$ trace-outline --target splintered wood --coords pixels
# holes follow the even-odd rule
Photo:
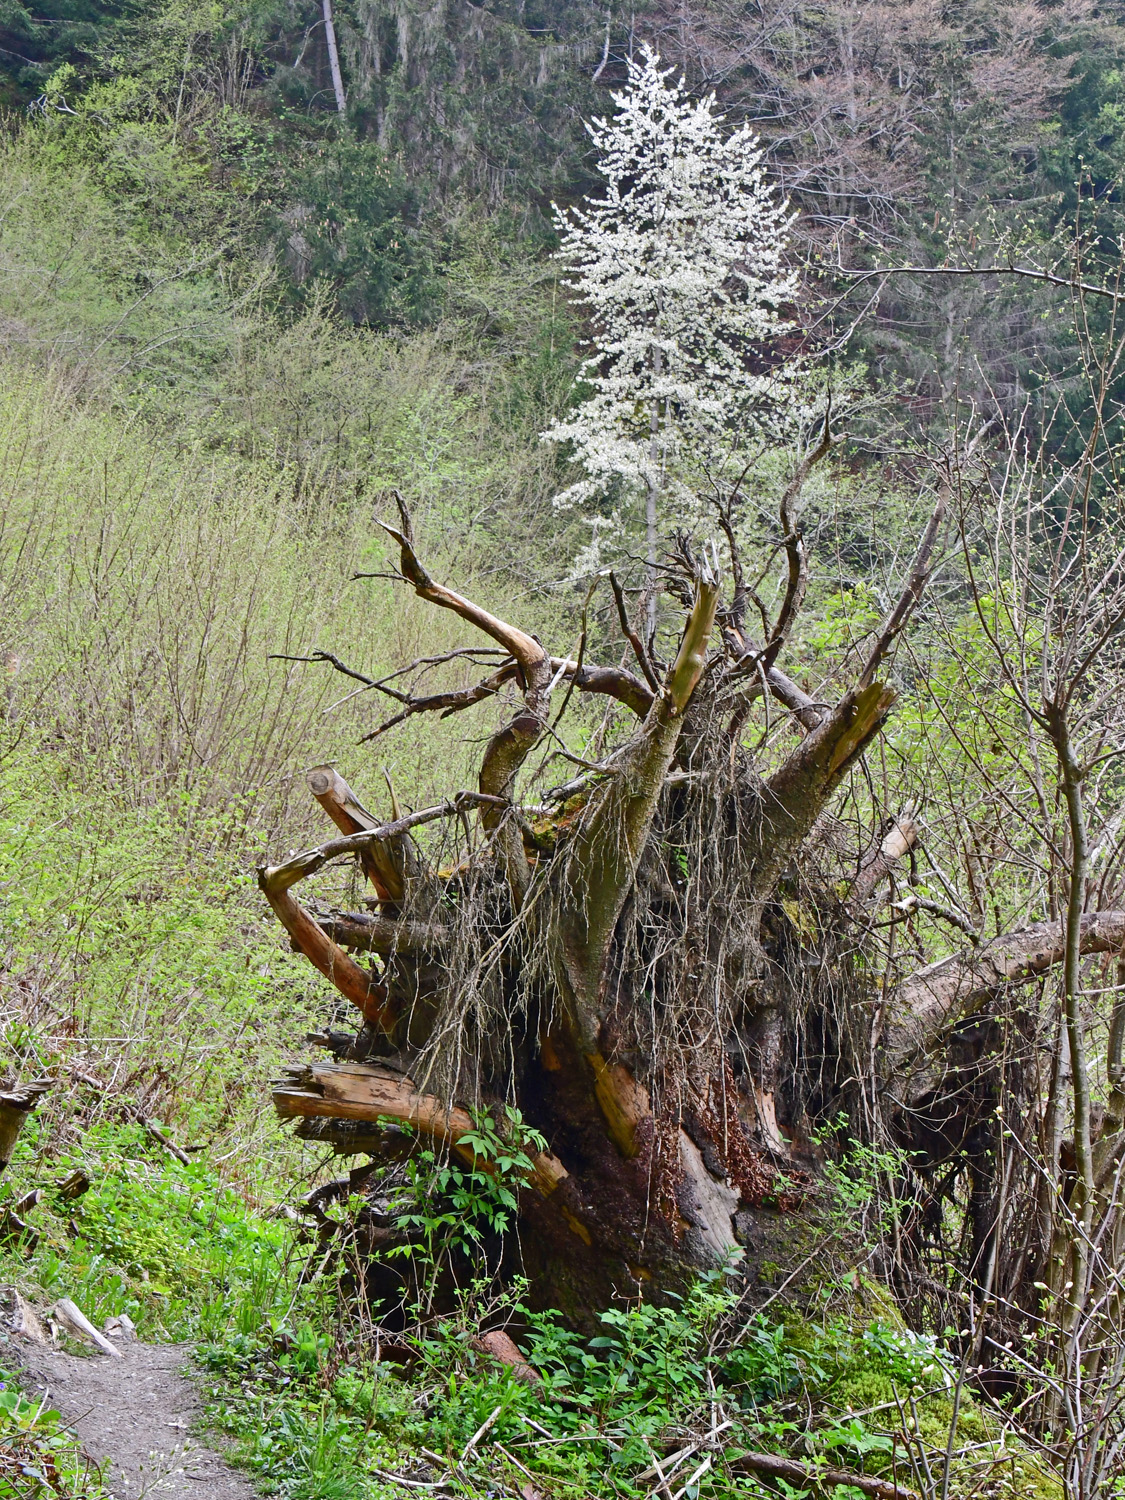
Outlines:
[[[318,1117],[405,1125],[439,1141],[447,1142],[453,1151],[472,1166],[480,1161],[473,1149],[461,1140],[476,1129],[470,1113],[462,1107],[446,1105],[434,1095],[419,1093],[409,1078],[385,1068],[355,1063],[315,1062],[287,1069],[284,1077],[273,1085],[273,1099],[280,1119]],[[529,1184],[546,1197],[569,1175],[559,1161],[549,1153],[536,1154]]]

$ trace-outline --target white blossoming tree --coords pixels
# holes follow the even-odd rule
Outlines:
[[[589,125],[606,194],[568,212],[555,210],[562,241],[559,256],[573,273],[567,284],[589,311],[595,332],[578,378],[590,394],[542,435],[551,442],[568,443],[585,476],[558,497],[562,504],[579,504],[614,495],[643,508],[650,579],[655,566],[662,505],[687,501],[700,483],[719,484],[744,470],[753,441],[787,426],[794,410],[794,363],[771,369],[767,350],[791,325],[783,310],[796,291],[796,274],[784,265],[791,215],[765,180],[757,137],[746,127],[726,135],[712,95],[695,103],[647,44],[639,62],[630,61],[628,88],[613,96],[618,114]]]

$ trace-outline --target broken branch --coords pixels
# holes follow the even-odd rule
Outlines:
[[[408,1126],[447,1145],[470,1165],[487,1171],[488,1165],[463,1138],[477,1130],[471,1114],[459,1105],[446,1105],[434,1095],[419,1093],[410,1077],[376,1066],[360,1064],[315,1063],[287,1070],[286,1076],[274,1085],[273,1098],[279,1116],[283,1119],[315,1116],[375,1122],[383,1120]],[[528,1183],[544,1197],[549,1196],[569,1174],[559,1160],[548,1152],[536,1153]]]
[[[1004,935],[928,966],[905,980],[895,991],[883,1043],[884,1070],[890,1078],[901,1077],[923,1055],[928,1045],[953,1025],[975,1012],[1005,986],[1031,982],[1065,959],[1066,923],[1060,921],[1037,924],[1023,931]],[[1125,950],[1125,911],[1106,911],[1082,916],[1079,938],[1080,954],[1119,953]]]

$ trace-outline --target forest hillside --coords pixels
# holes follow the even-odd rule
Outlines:
[[[67,1308],[125,1351],[184,1344],[207,1442],[263,1492],[299,1500],[381,1500],[424,1492],[542,1500],[1125,1496],[1125,1187],[1125,525],[1120,501],[1125,8],[1114,0],[652,0],[628,9],[561,0],[60,0],[50,8],[7,0],[0,23],[0,1498],[112,1500],[124,1479],[27,1381],[38,1330],[50,1355],[113,1360]]]

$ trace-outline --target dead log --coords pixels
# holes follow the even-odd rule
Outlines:
[[[814,1485],[830,1493],[836,1486],[850,1486],[877,1500],[918,1500],[915,1492],[899,1486],[894,1482],[832,1467],[822,1467],[767,1453],[752,1452],[733,1460],[729,1466],[737,1472],[744,1472],[782,1479],[792,1484],[804,1486]]]
[[[923,1067],[929,1050],[958,1023],[974,1014],[1007,986],[1028,984],[1062,963],[1065,953],[1065,922],[1038,923],[1020,932],[1005,934],[921,969],[894,990],[882,1048],[882,1068],[888,1085],[902,1102],[913,1102],[933,1084]],[[1085,955],[1125,952],[1125,911],[1104,911],[1083,916],[1080,929],[1080,952]]]
[[[470,1166],[478,1166],[479,1158],[471,1146],[462,1144],[462,1138],[476,1130],[471,1114],[460,1106],[447,1106],[435,1096],[418,1092],[410,1078],[387,1069],[364,1064],[316,1063],[290,1069],[273,1087],[273,1100],[280,1119],[319,1117],[404,1125],[440,1143],[445,1143]],[[548,1153],[537,1153],[528,1184],[546,1198],[569,1176],[560,1162]]]
[[[64,1298],[58,1300],[51,1309],[51,1315],[71,1333],[91,1343],[104,1354],[114,1358],[123,1358],[121,1351],[91,1323],[72,1300]]]

